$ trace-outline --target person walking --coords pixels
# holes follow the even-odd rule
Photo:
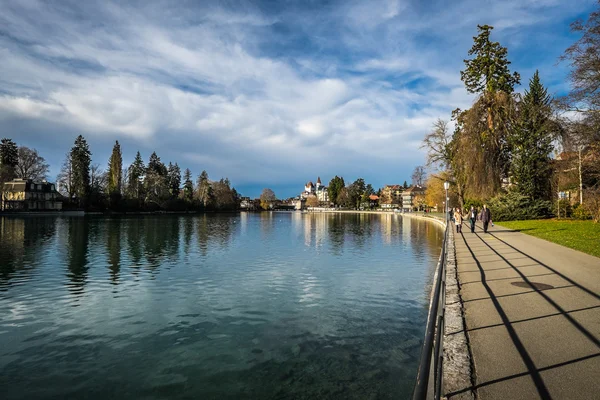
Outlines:
[[[484,233],[487,233],[489,223],[490,223],[492,218],[491,215],[491,211],[486,207],[488,206],[484,204],[481,212],[480,219],[483,223]]]
[[[469,212],[469,217],[471,233],[474,233],[475,231],[475,224],[477,219],[477,215],[478,215],[477,211],[472,205]]]
[[[455,209],[454,218],[456,226],[456,231],[457,233],[461,233],[462,231],[462,219],[463,217],[459,207]]]

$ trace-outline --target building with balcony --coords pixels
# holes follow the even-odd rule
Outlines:
[[[407,212],[414,211],[419,209],[425,205],[425,194],[426,188],[419,186],[413,186],[409,188],[404,190],[401,195],[402,197],[402,211]]]
[[[31,180],[15,179],[4,184],[1,196],[1,209],[6,211],[13,210],[27,211],[62,210],[62,196],[57,192],[55,183],[45,182],[35,182]]]

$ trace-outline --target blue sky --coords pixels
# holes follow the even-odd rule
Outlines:
[[[197,175],[205,168],[213,180],[227,176],[242,194],[257,197],[263,187],[272,187],[280,198],[298,194],[306,181],[321,177],[325,184],[335,175],[343,176],[348,183],[360,176],[375,187],[408,181],[414,166],[424,164],[424,151],[419,148],[422,137],[438,117],[448,119],[453,108],[468,108],[473,100],[459,78],[478,23],[494,25],[493,38],[508,47],[513,69],[521,73],[524,85],[536,69],[552,94],[559,95],[568,90],[568,64],[557,64],[558,58],[576,38],[569,31],[570,22],[586,15],[597,6],[594,1],[532,0],[469,0],[448,2],[439,0],[295,1],[74,1],[0,0],[0,136],[13,138],[18,144],[36,148],[50,163],[52,180],[77,134],[83,134],[90,144],[94,162],[106,166],[115,139],[122,144],[125,165],[130,163],[138,149],[146,161],[153,150],[166,162],[173,161]]]

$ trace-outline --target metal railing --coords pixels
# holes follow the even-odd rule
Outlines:
[[[446,219],[446,225],[441,254],[436,269],[434,287],[432,293],[427,321],[424,341],[421,353],[421,358],[412,399],[414,400],[435,399],[440,399],[442,390],[443,340],[446,282],[446,248],[450,222]]]

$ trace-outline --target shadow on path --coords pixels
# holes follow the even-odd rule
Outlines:
[[[600,355],[600,328],[593,324],[593,331],[573,316],[574,313],[593,312],[600,311],[600,306],[594,300],[592,305],[567,309],[547,293],[572,288],[600,300],[600,295],[509,243],[498,236],[499,232],[518,232],[513,230],[501,229],[486,233],[471,233],[468,228],[459,233],[455,233],[458,264],[476,267],[463,271],[459,270],[459,274],[471,274],[469,279],[461,279],[461,285],[482,285],[483,290],[475,291],[476,295],[463,301],[468,312],[465,317],[467,322],[466,331],[470,338],[473,333],[490,336],[480,343],[495,343],[494,335],[507,334],[526,370],[518,363],[513,364],[515,373],[505,373],[511,366],[498,369],[505,375],[500,377],[489,372],[481,375],[493,378],[478,381],[479,369],[494,364],[480,355],[485,354],[486,349],[480,349],[474,353],[473,359],[476,378],[474,386],[446,394],[447,398],[472,390],[481,398],[503,398],[502,389],[510,393],[506,386],[496,386],[498,393],[488,391],[484,397],[477,389],[490,388],[491,385],[522,377],[530,377],[539,398],[546,399],[553,399],[548,385],[555,382],[544,380],[541,373],[588,360],[596,360]],[[526,341],[518,335],[525,329],[518,330],[515,325],[535,321],[545,320],[552,317],[565,319],[580,335],[569,335],[564,337],[565,343],[572,341],[584,342],[582,347],[588,354],[568,354],[568,345],[563,349],[553,348],[546,343],[547,335],[541,330],[535,333],[535,344],[532,345],[530,330]],[[502,322],[473,326],[473,321],[469,321],[469,315],[475,315],[482,312],[479,305],[480,301],[490,302]],[[510,313],[514,314],[520,300],[513,301],[510,307],[501,299],[531,294],[537,295],[534,304],[521,304],[529,312],[534,311],[535,315],[524,318],[509,318]],[[544,359],[552,359],[555,353],[560,355],[561,362],[547,363],[539,368],[533,359],[540,359],[540,353],[544,350],[553,355]],[[563,280],[565,284],[549,284],[537,282],[531,278]],[[527,274],[520,269],[529,267],[543,267],[546,272],[539,268],[535,273]],[[528,258],[532,263],[514,262]],[[590,371],[591,376],[598,376],[600,371]],[[516,288],[524,288],[516,293],[509,292]],[[487,263],[493,263],[492,268],[486,268]],[[553,398],[564,398],[564,395],[555,395]],[[496,274],[491,279],[487,276],[491,273]],[[570,382],[569,376],[564,376],[565,381]],[[567,358],[560,351],[567,351]],[[479,279],[474,276],[478,271]],[[504,326],[505,330],[497,331]],[[579,386],[579,390],[587,390]],[[577,396],[573,391],[573,399]],[[506,274],[511,276],[497,275]],[[528,300],[524,297],[523,302]]]

